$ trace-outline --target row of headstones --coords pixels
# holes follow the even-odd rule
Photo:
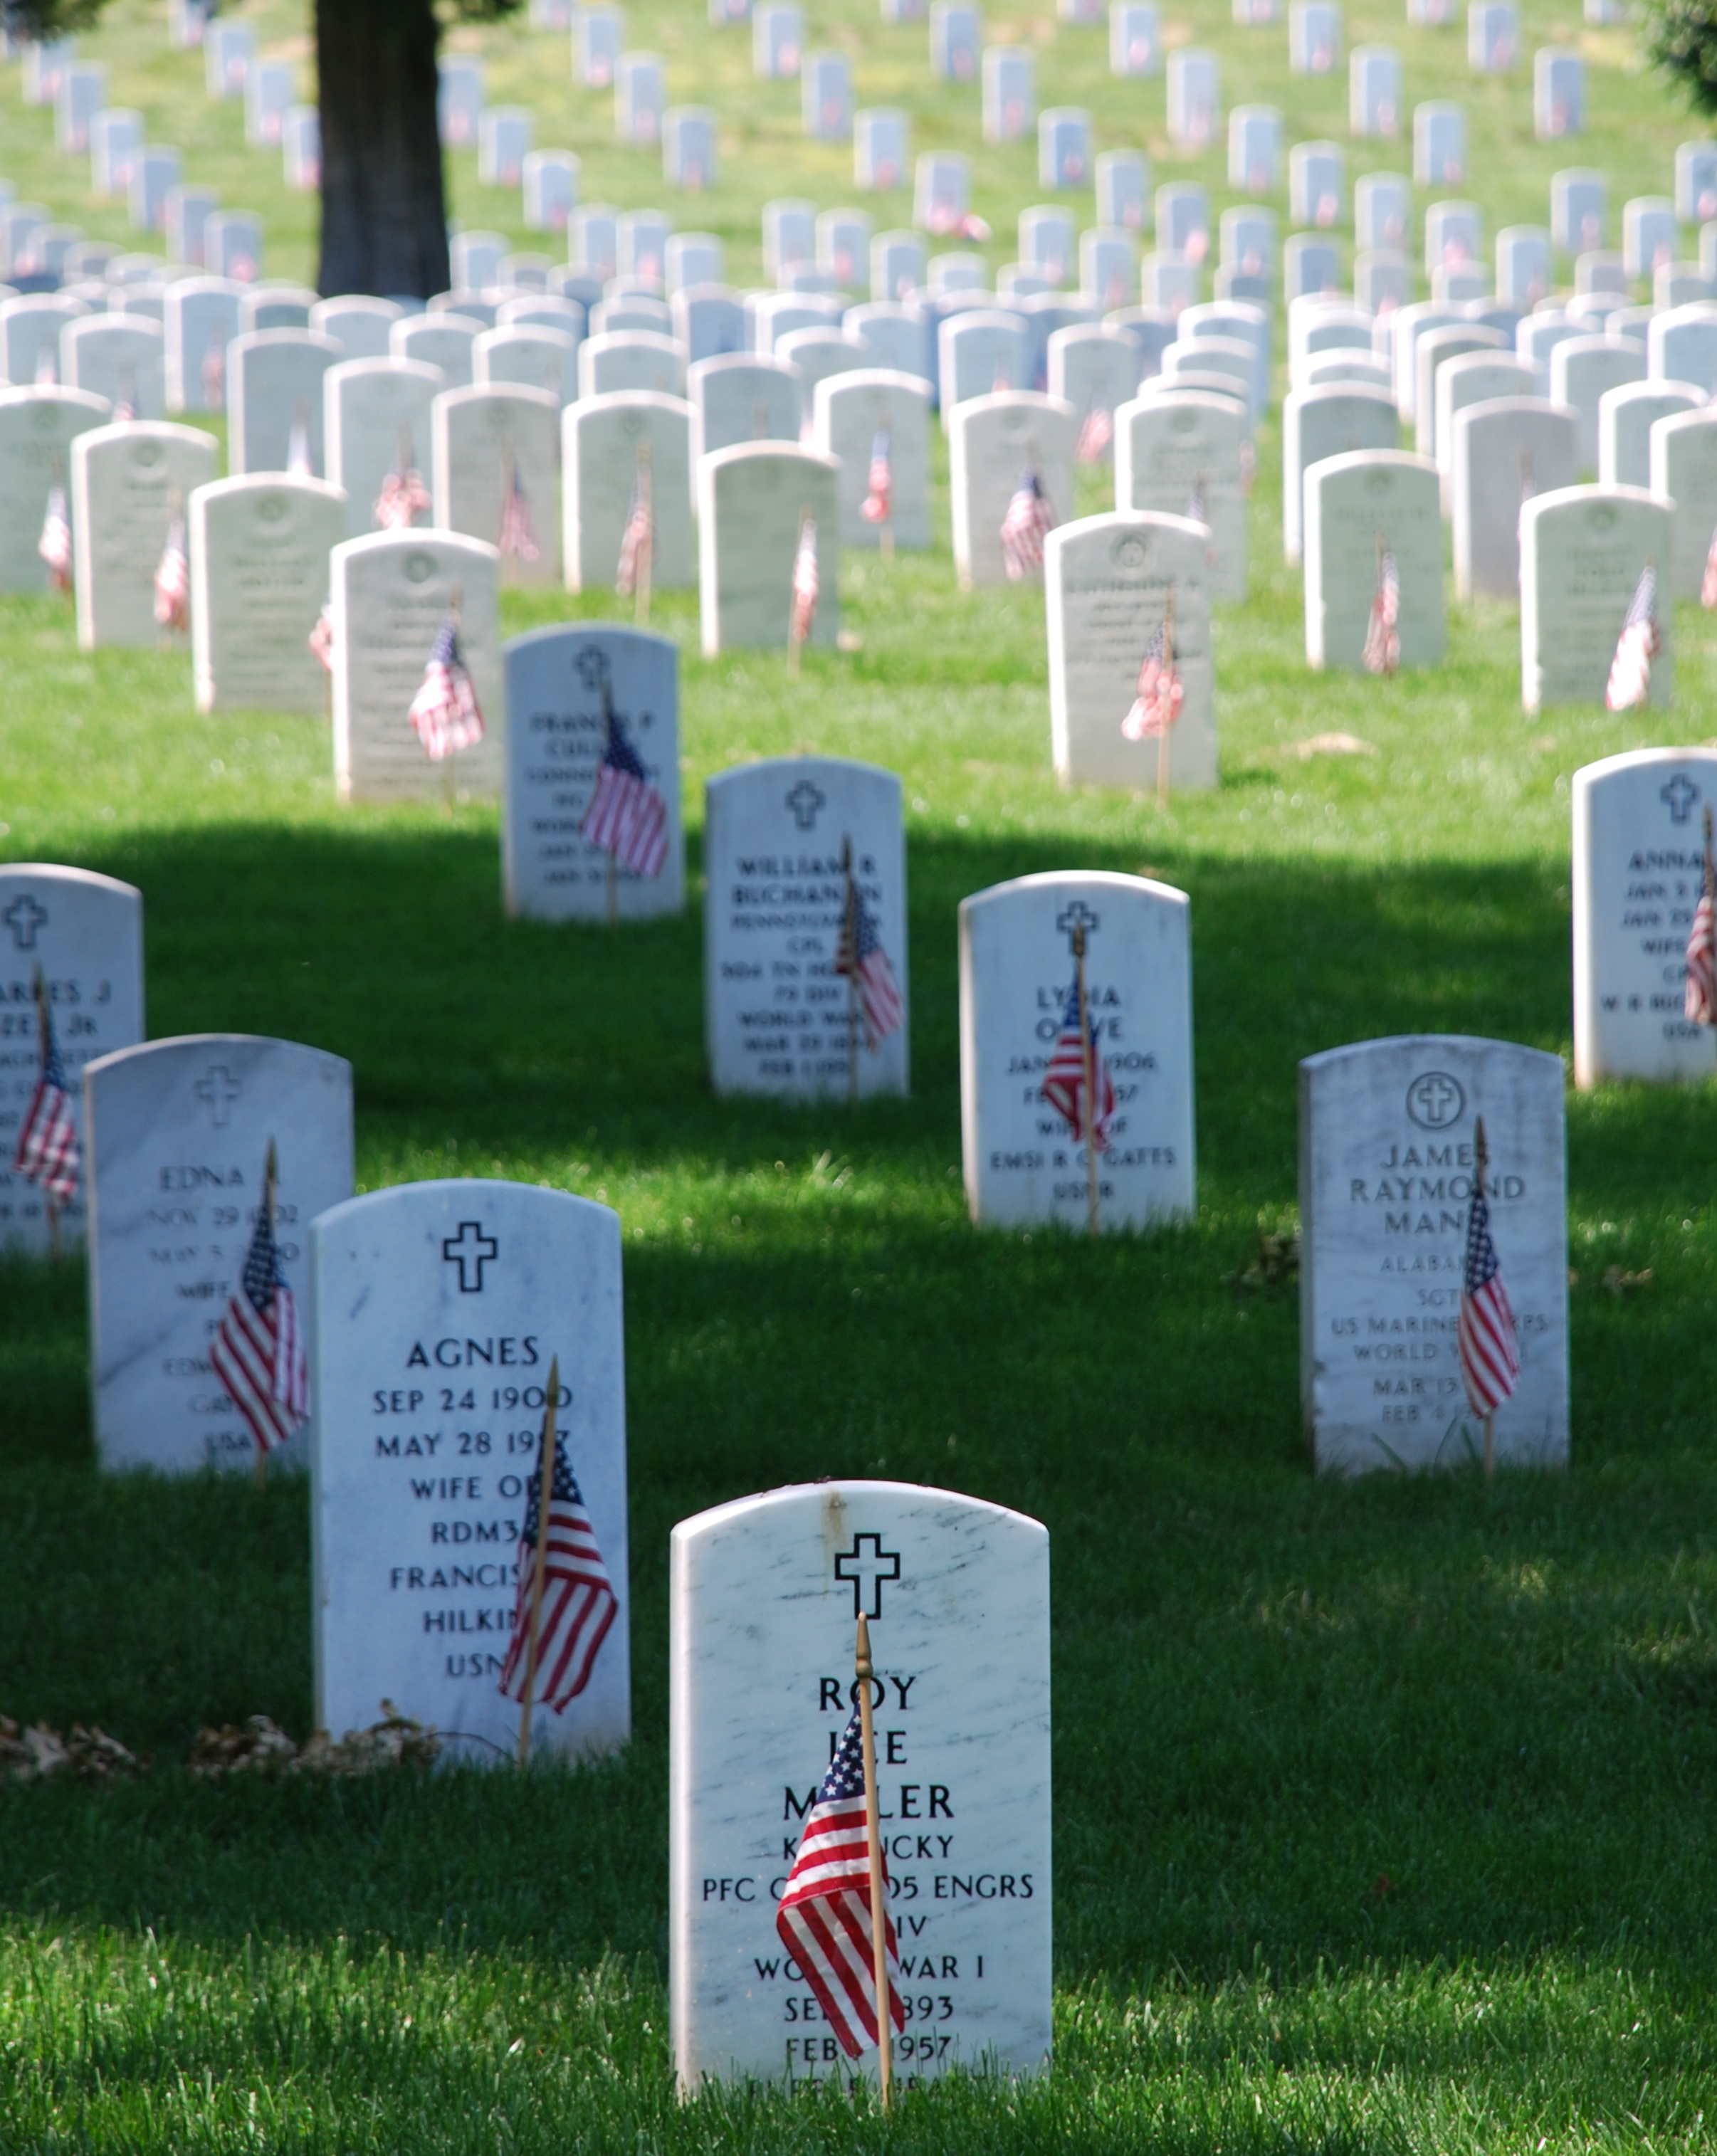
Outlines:
[[[104,1461],[184,1470],[246,1456],[243,1424],[209,1378],[208,1343],[248,1243],[260,1161],[271,1139],[279,1151],[283,1261],[299,1279],[308,1223],[352,1194],[351,1069],[339,1059],[297,1045],[221,1035],[143,1044],[141,896],[85,871],[14,866],[0,871],[0,920],[11,1004],[27,1010],[39,967],[48,986],[67,1068],[81,1089],[91,1260],[91,1327],[97,1439]],[[1526,1374],[1498,1430],[1504,1457],[1561,1459],[1567,1440],[1562,1073],[1557,1058],[1493,1042],[1431,1037],[1332,1050],[1302,1065],[1303,1368],[1308,1432],[1320,1467],[1431,1463],[1463,1442],[1455,1345],[1473,1116],[1489,1130],[1499,1247],[1519,1326]],[[1114,1081],[1114,1113],[1098,1158],[1098,1221],[1107,1228],[1146,1228],[1194,1206],[1191,1010],[1187,900],[1167,886],[1121,875],[1030,875],[964,901],[959,916],[963,1144],[972,1217],[983,1224],[1087,1224],[1085,1151],[1043,1099],[1044,1078],[1070,1021],[1078,936],[1096,1048]],[[783,758],[722,773],[708,787],[706,959],[712,1060],[723,1089],[841,1096],[855,1054],[903,1070],[905,1055],[853,1049],[847,985],[834,974],[847,859],[908,995],[900,786],[892,773],[831,758]],[[1578,1081],[1708,1079],[1714,1067],[1711,1034],[1681,1016],[1681,956],[1704,873],[1697,810],[1717,792],[1717,757],[1707,750],[1635,751],[1580,771],[1574,788],[1576,1071]],[[544,632],[515,650],[587,762],[596,756],[604,706],[564,633]],[[667,687],[663,657],[630,632],[598,632],[617,701],[632,701],[626,680]],[[34,1193],[12,1176],[0,1188],[5,1240],[38,1250],[45,1239]],[[14,1130],[34,1081],[35,1046],[26,1028],[7,1047],[6,1126]],[[861,1071],[861,1091],[891,1084],[882,1068]]]
[[[150,197],[147,214],[134,220],[140,228],[162,231],[172,259],[124,253],[110,243],[87,239],[80,228],[56,222],[47,205],[17,199],[11,182],[0,181],[0,272],[13,290],[50,291],[102,281],[118,264],[126,281],[159,280],[198,268],[248,284],[259,279],[264,255],[261,220],[251,211],[221,209],[214,190],[175,182]]]

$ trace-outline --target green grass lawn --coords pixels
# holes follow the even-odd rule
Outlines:
[[[1717,650],[1704,616],[1681,610],[1673,716],[1521,715],[1513,611],[1456,608],[1444,669],[1386,683],[1306,673],[1297,577],[1280,567],[1274,424],[1261,433],[1252,603],[1217,624],[1223,788],[1171,804],[1054,785],[1039,596],[956,593],[944,549],[925,562],[844,564],[851,654],[810,657],[796,689],[777,654],[700,660],[690,597],[658,606],[681,647],[686,800],[695,870],[707,774],[799,745],[884,762],[906,780],[915,1066],[911,1101],[805,1108],[712,1099],[702,1070],[699,914],[613,934],[503,919],[495,812],[339,808],[324,724],[273,713],[196,717],[183,656],[79,652],[63,603],[0,602],[0,856],[71,861],[133,880],[146,893],[150,1031],[249,1029],[314,1042],[356,1065],[360,1186],[452,1172],[544,1180],[614,1204],[625,1229],[636,1741],[598,1770],[208,1785],[182,1769],[197,1727],[266,1712],[302,1737],[311,1711],[307,1508],[302,1485],[97,1477],[90,1443],[81,1270],[0,1268],[0,1712],[102,1723],[156,1763],[134,1786],[0,1788],[0,2150],[191,2152],[1033,2150],[1365,2153],[1711,2148],[1717,2067],[1717,1476],[1711,1446],[1712,1095],[1620,1087],[1570,1098],[1574,1465],[1569,1476],[1314,1483],[1300,1445],[1294,1292],[1226,1284],[1294,1214],[1296,1060],[1340,1042],[1412,1028],[1473,1030],[1569,1052],[1569,779],[1579,764],[1625,747],[1709,736]],[[909,2098],[887,2123],[835,2097],[674,2099],[666,2037],[666,1548],[675,1519],[787,1478],[874,1473],[943,1483],[1031,1511],[1052,1532],[1057,1882],[1056,2072],[1017,2092],[956,2085]],[[966,1224],[959,1172],[956,903],[1001,876],[1075,865],[1149,870],[1191,893],[1200,1147],[1197,1219],[1149,1239],[977,1235]],[[767,194],[849,199],[844,153],[800,149],[789,86],[752,85],[742,45],[662,0],[631,10],[632,38],[670,53],[676,95],[727,102],[746,146],[696,219],[727,232],[740,278]],[[227,191],[268,213],[274,270],[306,270],[310,228],[149,10],[124,0],[91,49]],[[1468,84],[1461,38],[1351,10],[1347,33],[1401,44],[1413,97],[1466,95],[1491,223],[1539,217],[1557,152],[1524,138],[1525,85]],[[494,97],[526,97],[586,156],[586,195],[657,200],[654,168],[603,141],[540,38],[484,32]],[[1682,122],[1646,83],[1597,63],[1622,44],[1576,30],[1593,56],[1594,136],[1577,148],[1625,193],[1663,187]],[[1159,132],[1162,87],[1108,82],[1101,36],[1025,19],[1045,101],[1090,101],[1105,144]],[[1288,84],[1285,30],[1232,32],[1209,0],[1184,27],[1224,52],[1228,96],[1292,101],[1290,137],[1341,130],[1342,84]],[[861,100],[911,95],[921,141],[973,142],[972,112],[907,71],[923,39],[843,0],[821,18],[862,48]],[[1,76],[0,171],[77,222],[114,231],[15,94]],[[1026,151],[981,153],[979,203],[1000,228],[1036,192]],[[614,603],[509,596],[512,631]],[[462,213],[517,225],[455,162]],[[1343,730],[1373,754],[1303,757],[1299,744]],[[1623,1299],[1604,1284],[1612,1266],[1650,1280]],[[265,43],[300,26],[265,8]]]

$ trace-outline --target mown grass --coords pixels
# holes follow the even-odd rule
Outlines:
[[[889,763],[907,782],[913,1005],[913,1097],[847,1111],[713,1100],[702,1071],[699,912],[614,936],[502,918],[495,813],[338,808],[321,723],[272,713],[197,718],[182,655],[79,653],[59,603],[0,603],[0,854],[102,868],[145,891],[150,1031],[254,1028],[337,1050],[356,1065],[361,1183],[460,1171],[547,1180],[614,1203],[625,1224],[637,1738],[595,1771],[211,1786],[181,1768],[197,1726],[265,1711],[301,1735],[311,1717],[306,1510],[301,1486],[98,1477],[90,1452],[81,1269],[0,1268],[0,1712],[111,1727],[155,1763],[133,1787],[0,1789],[0,2148],[36,2151],[912,2150],[1469,2151],[1709,2148],[1717,1881],[1710,1089],[1570,1096],[1574,1464],[1567,1476],[1316,1484],[1299,1446],[1294,1292],[1235,1288],[1260,1230],[1293,1224],[1295,1062],[1340,1040],[1431,1026],[1569,1048],[1568,779],[1596,755],[1711,732],[1711,632],[1683,610],[1673,716],[1520,715],[1513,613],[1456,609],[1445,668],[1384,685],[1306,674],[1295,578],[1279,567],[1272,428],[1253,510],[1254,598],[1217,625],[1224,787],[1170,805],[1052,783],[1040,599],[1020,592],[959,598],[946,560],[844,565],[852,654],[811,659],[796,690],[775,656],[700,660],[689,596],[659,606],[681,645],[686,805],[696,870],[703,778],[738,758],[808,745]],[[891,2123],[831,2097],[674,2099],[665,2036],[666,1531],[692,1509],[790,1477],[867,1472],[938,1481],[1027,1508],[1051,1527],[1055,1584],[1057,2049],[1054,2075],[1015,2092],[959,2085],[910,2099]],[[1149,1240],[974,1235],[959,1192],[954,913],[959,897],[1006,875],[1075,865],[1150,870],[1192,894],[1200,1151],[1197,1218]],[[669,52],[676,94],[721,104],[734,140],[722,190],[682,218],[723,231],[742,278],[768,194],[848,199],[844,155],[800,145],[794,90],[751,83],[745,44],[661,0],[630,10],[631,38]],[[266,212],[273,270],[310,268],[311,223],[143,5],[119,0],[92,49],[201,177]],[[1382,9],[1349,12],[1347,33],[1403,46],[1411,95],[1464,95],[1491,223],[1537,218],[1560,150],[1524,140],[1525,85],[1468,83],[1458,32],[1414,32]],[[586,197],[657,201],[656,168],[608,140],[606,104],[568,87],[553,44],[507,27],[481,33],[494,98],[517,97],[586,157]],[[1529,8],[1524,43],[1571,34],[1592,54],[1594,131],[1576,154],[1612,170],[1614,198],[1663,185],[1682,122],[1614,59],[1621,42]],[[1101,37],[1026,17],[989,26],[1038,44],[1042,100],[1092,104],[1103,145],[1134,139],[1221,191],[1218,164],[1164,153],[1160,85],[1110,83]],[[882,32],[855,0],[816,18],[856,51],[861,100],[907,102],[921,141],[975,148],[975,94],[935,91],[917,71],[923,29]],[[1168,21],[1224,53],[1227,94],[1283,103],[1294,135],[1341,134],[1341,85],[1288,79],[1284,31],[1235,32],[1209,1]],[[0,169],[64,215],[116,234],[34,115],[8,101]],[[1027,150],[977,151],[979,203],[1001,236],[1036,189]],[[517,232],[516,201],[476,192],[465,159],[452,161],[460,213]],[[512,630],[612,604],[512,595]],[[251,8],[268,44],[303,38],[296,10]],[[1309,737],[1341,730],[1374,753],[1304,757]]]

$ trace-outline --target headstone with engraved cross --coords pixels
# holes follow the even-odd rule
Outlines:
[[[90,1243],[90,1353],[96,1445],[104,1466],[147,1466],[171,1471],[250,1464],[254,1440],[208,1362],[208,1347],[240,1277],[262,1196],[264,1165],[271,1141],[278,1152],[277,1241],[290,1286],[304,1296],[306,1231],[313,1215],[352,1195],[353,1166],[352,1067],[342,1058],[292,1042],[234,1034],[165,1039],[118,1050],[86,1065],[83,1078]],[[284,1456],[303,1458],[301,1433]]]
[[[509,721],[502,843],[505,901],[509,913],[546,920],[636,919],[681,910],[685,891],[679,756],[677,648],[671,638],[614,624],[580,624],[542,628],[512,639],[504,649]],[[598,784],[606,740],[605,698],[611,701],[622,750],[630,744],[661,801],[665,850],[658,869],[650,873],[646,854],[630,863],[583,835],[582,826]],[[642,832],[648,804],[640,798],[635,828]],[[621,768],[619,783],[638,783]]]
[[[1478,1119],[1485,1124],[1491,1233],[1518,1331],[1521,1369],[1517,1390],[1494,1411],[1495,1458],[1525,1466],[1565,1466],[1570,1440],[1563,1066],[1557,1056],[1514,1044],[1463,1036],[1420,1035],[1370,1040],[1316,1054],[1299,1065],[1299,1134],[1301,1376],[1304,1428],[1315,1467],[1336,1473],[1456,1467],[1483,1457],[1483,1421],[1471,1412],[1460,1371],[1457,1337]]]
[[[1684,1015],[1686,946],[1704,883],[1704,815],[1717,804],[1717,751],[1665,747],[1626,752],[1576,770],[1572,781],[1575,1082],[1583,1089],[1619,1078],[1665,1081],[1709,1081],[1717,1070],[1717,1034]]]
[[[671,1537],[670,1983],[672,2041],[681,2092],[742,2077],[800,2086],[876,2076],[874,2050],[851,2061],[776,1930],[776,1909],[805,1821],[851,1712],[856,1617],[871,1620],[880,1820],[907,2020],[892,2050],[897,2082],[913,2087],[956,2070],[1028,2075],[1048,2066],[1051,2030],[1048,1534],[1039,1522],[981,1500],[912,1485],[858,1481],[791,1486],[721,1506],[679,1523]]]
[[[131,886],[85,870],[48,865],[0,865],[0,1250],[47,1255],[52,1243],[44,1194],[12,1168],[20,1127],[35,1089],[41,1067],[34,985],[39,968],[49,998],[54,1038],[72,1093],[73,1117],[81,1126],[81,1070],[85,1063],[141,1040],[144,1031],[142,895]],[[85,1189],[59,1209],[62,1244],[82,1241],[86,1211]]]
[[[846,1094],[855,1080],[860,1093],[907,1091],[909,1072],[905,860],[900,781],[892,772],[834,757],[768,759],[717,773],[706,787],[705,1021],[712,1081],[717,1092],[763,1092],[795,1096]],[[848,896],[842,853],[850,844],[853,877],[900,994],[901,1025],[873,1045],[856,989],[835,970]]]
[[[1122,874],[1058,872],[1024,876],[969,896],[959,906],[961,1089],[965,1186],[973,1219],[983,1224],[1015,1225],[1054,1220],[1082,1229],[1087,1222],[1087,1122],[1078,1041],[1074,930],[1085,930],[1085,991],[1095,1101],[1099,1224],[1105,1229],[1142,1228],[1195,1208],[1189,903],[1185,894],[1164,884]]]
[[[546,1677],[534,1687],[531,1748],[581,1755],[618,1747],[630,1734],[630,1619],[620,1238],[618,1216],[604,1205],[538,1186],[470,1178],[401,1184],[359,1197],[321,1215],[310,1232],[314,1445],[311,1449],[316,1722],[335,1732],[372,1722],[383,1699],[440,1731],[455,1756],[485,1762],[515,1754],[522,1707],[498,1688],[513,1625],[517,1553],[540,1444],[549,1365],[558,1357],[558,1430],[618,1607],[596,1647],[583,1689],[557,1704]]]

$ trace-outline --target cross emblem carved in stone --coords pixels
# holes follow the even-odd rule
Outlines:
[[[484,1288],[483,1270],[485,1265],[498,1257],[498,1240],[486,1235],[479,1222],[462,1221],[456,1236],[442,1240],[444,1260],[458,1266],[460,1293],[481,1293]]]
[[[884,1551],[879,1534],[856,1532],[852,1549],[835,1554],[835,1575],[837,1581],[853,1585],[855,1619],[862,1614],[872,1621],[882,1616],[882,1592],[884,1583],[900,1579],[902,1561],[898,1553]]]

